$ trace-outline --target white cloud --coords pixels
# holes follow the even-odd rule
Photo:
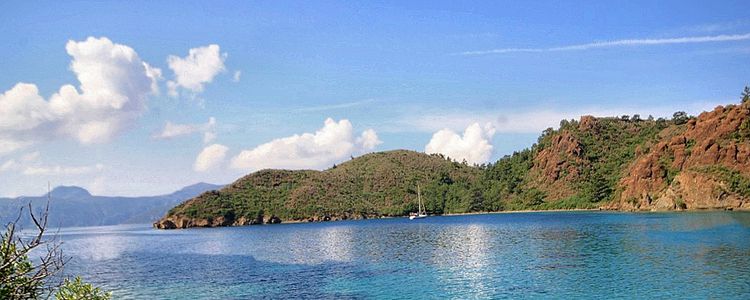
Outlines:
[[[104,169],[104,165],[100,164],[97,164],[92,166],[62,166],[58,165],[48,166],[29,166],[24,168],[22,173],[27,176],[42,175],[50,176],[59,175],[76,175],[92,173],[100,171]]]
[[[200,172],[204,172],[213,169],[217,167],[224,162],[227,152],[229,148],[223,145],[217,144],[213,144],[204,148],[197,157],[193,166],[194,170]]]
[[[477,55],[498,54],[524,52],[536,53],[541,52],[572,51],[588,50],[592,49],[631,46],[655,45],[676,44],[698,43],[721,42],[750,40],[750,33],[744,34],[706,36],[684,37],[653,39],[628,39],[609,41],[596,42],[547,48],[504,48],[488,50],[473,51],[469,51],[458,53],[460,55]]]
[[[238,71],[235,71],[232,78],[233,82],[239,82],[241,77],[241,73],[242,74],[240,70],[236,70]]]
[[[69,175],[76,175],[93,173],[102,171],[105,168],[103,164],[97,164],[85,166],[46,165],[42,162],[39,152],[32,152],[23,155],[17,159],[11,159],[6,161],[2,164],[0,164],[0,172],[18,172],[27,176],[46,176]]]
[[[361,106],[372,103],[376,101],[375,99],[367,99],[363,100],[351,102],[326,105],[304,107],[296,109],[293,111],[302,112],[315,112],[331,110],[342,109],[346,109],[354,107]]]
[[[14,151],[44,139],[63,136],[72,137],[84,144],[105,142],[125,128],[145,110],[147,96],[155,92],[161,71],[151,67],[140,59],[135,51],[127,46],[114,43],[106,38],[96,38],[90,37],[84,41],[69,41],[66,45],[66,51],[72,58],[70,69],[75,73],[80,84],[77,88],[69,84],[63,86],[46,102],[39,94],[38,88],[33,84],[19,83],[9,90],[0,95],[0,154]]]
[[[202,92],[206,83],[210,83],[217,74],[225,70],[225,65],[226,53],[221,54],[219,45],[212,44],[207,46],[190,49],[188,55],[183,58],[174,55],[170,55],[167,60],[169,68],[175,73],[175,80],[171,80],[167,82],[169,93],[173,97],[178,95],[178,88],[183,88],[195,93]]]
[[[361,136],[354,138],[352,123],[345,119],[337,122],[329,118],[324,121],[324,126],[314,133],[307,133],[276,139],[250,150],[245,150],[231,160],[231,168],[250,171],[268,168],[299,169],[322,169],[349,158],[352,155],[371,151],[381,142],[374,130],[370,129],[363,132]]]
[[[469,164],[480,164],[488,161],[491,157],[493,148],[491,140],[495,133],[495,129],[489,122],[483,127],[478,123],[474,123],[466,128],[462,136],[449,129],[443,129],[435,133],[425,148],[425,152],[429,154],[436,153],[441,153],[455,160],[461,161],[465,159]]]
[[[424,114],[414,117],[413,115],[405,116],[399,121],[397,126],[404,129],[433,132],[446,128],[456,131],[460,131],[476,122],[483,123],[491,123],[497,132],[504,133],[539,133],[549,127],[554,127],[563,119],[580,116],[578,113],[569,113],[557,111],[552,111],[540,110],[536,111],[511,113],[503,112],[471,112],[467,111],[433,112]]]
[[[209,143],[215,139],[216,135],[215,131],[216,121],[214,117],[210,117],[207,123],[199,124],[176,124],[169,121],[166,122],[164,128],[160,132],[153,135],[152,137],[156,139],[171,139],[177,137],[193,134],[199,132],[203,134],[204,143]]]
[[[362,149],[366,149],[371,150],[383,143],[379,139],[376,133],[373,129],[367,129],[362,133],[360,137],[357,137],[356,142]]]
[[[32,143],[28,141],[26,141],[12,140],[14,139],[7,137],[5,138],[0,138],[0,157],[18,150],[28,146]]]
[[[0,165],[0,172],[10,171],[16,168],[18,163],[14,160],[9,160]]]
[[[703,111],[709,111],[726,101],[718,100],[702,100],[689,102],[679,102],[669,105],[652,105],[646,108],[637,106],[601,107],[592,106],[588,107],[568,107],[556,110],[546,109],[535,109],[527,111],[517,111],[505,110],[489,111],[484,109],[475,111],[467,110],[443,110],[437,109],[418,113],[408,108],[403,109],[404,113],[389,126],[384,126],[380,129],[389,132],[434,132],[446,128],[456,131],[461,131],[473,123],[491,123],[495,129],[497,133],[509,133],[538,134],[548,127],[557,127],[562,119],[578,119],[584,115],[591,115],[599,117],[616,117],[638,113],[644,118],[648,116],[671,118],[673,112],[680,110],[696,115]]]

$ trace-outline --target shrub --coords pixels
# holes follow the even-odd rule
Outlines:
[[[77,277],[73,280],[65,279],[63,284],[55,295],[56,300],[107,300],[111,299],[111,293],[102,291],[102,290],[82,281],[80,277]]]
[[[689,118],[686,112],[682,111],[678,111],[673,114],[672,122],[673,121],[675,125],[681,125],[687,123],[687,122]]]

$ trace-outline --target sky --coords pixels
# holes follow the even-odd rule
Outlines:
[[[613,116],[638,114],[668,117],[678,109],[694,115],[722,104],[737,103],[743,86],[750,84],[750,3],[744,1],[408,1],[84,1],[56,2],[2,1],[0,5],[0,141],[0,196],[41,195],[48,185],[80,185],[95,194],[131,196],[165,194],[196,182],[227,183],[262,168],[323,169],[368,152],[401,149],[438,153],[479,165],[532,145],[542,130],[582,115]]]

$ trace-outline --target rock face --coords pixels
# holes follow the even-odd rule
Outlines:
[[[191,218],[181,215],[179,216],[172,216],[166,217],[154,223],[153,226],[159,229],[183,229],[193,227],[215,227],[238,226],[270,224],[278,224],[282,222],[279,218],[274,216],[264,221],[263,216],[260,216],[254,219],[249,219],[242,217],[237,219],[220,216],[213,218]]]
[[[740,105],[720,106],[709,112],[705,112],[687,122],[684,129],[669,128],[661,133],[661,140],[640,156],[630,165],[620,183],[622,191],[619,201],[613,203],[609,208],[627,210],[651,210],[678,209],[680,205],[687,209],[747,208],[750,199],[733,191],[727,182],[709,174],[707,168],[727,170],[744,177],[750,177],[750,141],[741,128],[750,124],[750,102]]]
[[[554,199],[561,199],[572,195],[576,191],[567,183],[577,181],[581,175],[581,170],[588,167],[586,161],[581,158],[583,151],[582,146],[576,137],[568,132],[564,132],[551,138],[550,146],[541,150],[535,157],[531,173],[535,180],[535,185],[541,189],[547,191],[547,197]],[[581,123],[587,122],[587,126],[591,126],[590,121],[583,117]]]

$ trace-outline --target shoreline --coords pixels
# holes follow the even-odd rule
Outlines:
[[[443,214],[427,215],[431,217],[437,217],[444,216],[449,217],[456,216],[479,215],[506,214],[521,214],[534,213],[557,212],[600,212],[623,213],[684,213],[707,212],[741,212],[750,213],[750,209],[740,209],[736,208],[732,209],[720,208],[691,209],[681,210],[665,210],[661,211],[643,210],[634,211],[597,208],[585,209],[581,208],[579,209],[557,209],[541,210],[537,209],[531,210],[512,210],[488,212],[447,213]],[[276,224],[235,225],[225,226],[196,226],[184,228],[162,229],[151,227],[156,230],[178,230],[183,229],[206,228],[241,227],[278,225],[291,224],[322,223],[329,223],[345,221],[359,221],[383,219],[409,218],[408,214],[403,216],[384,216],[375,218],[320,221],[294,220],[284,220],[280,223]]]
[[[595,208],[591,209],[557,209],[541,210],[537,209],[527,210],[510,210],[498,211],[478,212],[456,213],[450,213],[435,215],[431,216],[452,216],[473,215],[496,214],[524,213],[530,213],[553,212],[582,212],[605,211],[619,211],[617,210],[610,210]]]

